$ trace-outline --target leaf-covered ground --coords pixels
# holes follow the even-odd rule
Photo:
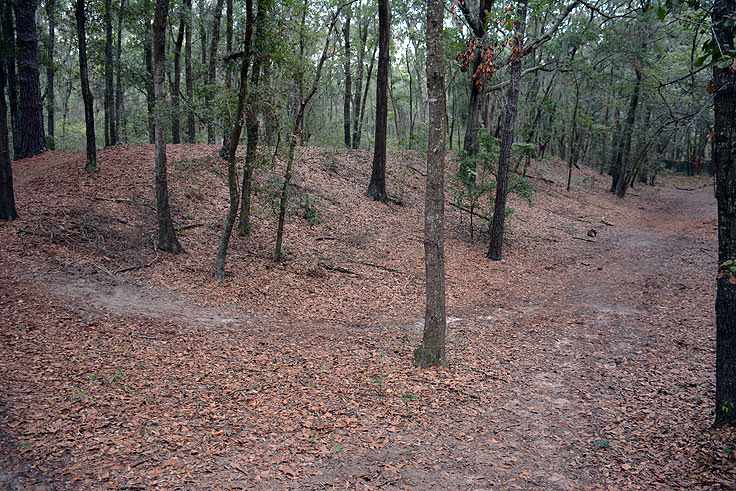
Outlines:
[[[253,237],[233,239],[224,285],[215,284],[211,274],[227,198],[223,165],[212,146],[169,146],[172,209],[186,255],[175,257],[156,253],[151,243],[154,231],[152,147],[125,146],[100,152],[100,174],[85,175],[82,155],[51,152],[13,164],[20,220],[0,226],[0,487],[129,488],[166,487],[424,489],[535,488],[558,489],[733,488],[736,484],[733,428],[713,430],[715,203],[707,180],[669,179],[666,186],[636,188],[622,201],[607,192],[608,178],[589,170],[577,171],[572,192],[565,192],[563,162],[536,162],[530,173],[535,189],[533,205],[512,197],[505,262],[486,262],[483,225],[470,240],[468,218],[448,206],[446,246],[448,289],[448,370],[420,370],[412,366],[412,351],[420,343],[423,309],[422,156],[411,152],[392,153],[389,159],[389,188],[405,206],[375,204],[363,195],[370,171],[370,153],[322,148],[302,148],[296,171],[293,210],[286,229],[287,261],[281,265],[271,261],[275,226],[271,207],[278,184],[267,153],[258,180]]]

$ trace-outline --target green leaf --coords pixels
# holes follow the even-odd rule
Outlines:
[[[698,67],[702,66],[707,59],[711,56],[710,54],[706,54],[697,58],[694,63],[693,62],[694,67]]]
[[[664,20],[665,17],[667,12],[666,8],[664,6],[660,5],[658,8],[657,13],[657,15],[660,20]]]

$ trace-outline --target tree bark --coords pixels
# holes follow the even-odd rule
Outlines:
[[[216,72],[217,52],[220,36],[220,23],[224,0],[217,0],[214,13],[213,12],[212,30],[210,42],[209,63],[208,81],[209,89],[205,94],[206,98],[205,102],[208,110],[212,110],[212,96],[216,83]],[[207,126],[208,144],[215,144],[215,126],[211,119]]]
[[[96,139],[94,123],[93,94],[92,96],[89,84],[87,60],[86,33],[86,24],[85,0],[77,0],[75,12],[77,28],[78,45],[79,49],[80,77],[81,87],[84,105],[86,132],[86,165],[85,170],[89,173],[94,173],[98,171],[96,156]]]
[[[121,57],[122,51],[122,27],[123,13],[125,10],[125,0],[120,0],[119,10],[117,14],[116,46],[115,63],[115,74],[116,78],[115,85],[115,99],[114,104],[115,108],[114,112],[115,116],[115,122],[116,130],[120,131],[123,120],[122,116],[123,102],[122,69]]]
[[[356,142],[354,142],[354,148],[359,148],[362,137],[363,124],[365,115],[365,111],[370,84],[372,73],[375,63],[376,54],[378,49],[378,42],[374,47],[366,79],[366,83],[361,104],[359,122],[357,132]]]
[[[427,60],[426,65],[429,111],[429,126],[425,207],[424,239],[425,259],[425,317],[422,344],[415,352],[415,360],[418,366],[446,366],[445,340],[446,326],[444,248],[443,236],[444,230],[444,166],[446,125],[445,74],[443,44],[443,19],[444,9],[442,0],[429,0],[427,8]]]
[[[246,0],[246,25],[243,55],[240,72],[240,82],[235,120],[232,127],[227,154],[228,170],[229,202],[229,209],[224,221],[223,231],[219,242],[215,264],[215,278],[218,283],[222,283],[225,278],[225,264],[229,242],[237,214],[239,198],[236,168],[236,153],[244,123],[244,113],[248,84],[248,72],[250,63],[251,41],[253,24],[252,9],[252,0]]]
[[[194,113],[192,107],[194,95],[194,85],[192,63],[192,0],[185,0],[186,14],[185,41],[185,82],[186,96],[188,108],[187,113],[187,142],[192,144],[196,143],[196,130]]]
[[[343,29],[345,57],[344,66],[344,74],[345,88],[343,110],[344,143],[346,148],[351,148],[351,112],[352,90],[351,67],[350,27],[351,17],[351,12],[349,8],[346,11],[346,16]]]
[[[37,0],[24,0],[17,2],[14,6],[16,21],[19,103],[18,126],[20,133],[20,152],[15,158],[19,159],[37,155],[47,150],[45,139],[44,125],[40,90],[37,33],[35,19]]]
[[[620,198],[624,198],[627,188],[628,180],[626,171],[630,168],[632,135],[639,98],[642,75],[638,66],[635,66],[636,80],[629,107],[622,135],[623,139],[622,146],[622,157],[619,163],[616,188],[616,196]]]
[[[53,150],[55,147],[54,135],[55,135],[55,98],[54,89],[55,63],[55,35],[56,19],[55,8],[56,0],[46,0],[46,11],[48,19],[49,38],[47,45],[46,89],[47,127],[47,144],[48,148]]]
[[[166,125],[161,117],[155,117],[155,181],[156,207],[158,226],[158,246],[160,250],[177,254],[183,252],[183,249],[178,241],[171,216],[169,202],[167,176],[166,145]],[[159,112],[165,104],[166,98],[165,73],[166,69],[166,30],[169,5],[169,0],[156,0],[153,27],[153,57],[155,105],[155,111]]]
[[[9,0],[3,0],[3,16],[2,20],[3,30],[3,43],[7,48],[7,55],[4,57],[5,61],[8,95],[8,102],[11,118],[11,124],[13,139],[13,160],[18,160],[18,156],[21,152],[20,147],[21,142],[20,131],[18,125],[19,120],[18,113],[18,81],[16,67],[16,46],[15,23],[14,23],[12,2]]]
[[[0,220],[7,220],[11,221],[18,218],[14,196],[12,176],[12,168],[10,160],[10,156],[7,114],[7,107],[5,97],[6,78],[5,69],[5,56],[2,56],[2,63],[0,63]]]
[[[371,178],[367,192],[367,195],[375,201],[386,202],[388,197],[386,190],[386,150],[388,95],[388,77],[390,57],[389,52],[390,22],[390,13],[389,0],[378,0],[379,26],[379,46],[378,67],[376,87],[376,120],[374,149]]]
[[[226,53],[232,53],[233,41],[233,0],[226,0]],[[232,64],[228,62],[226,65],[225,78],[225,93],[229,94],[232,84]],[[222,154],[225,155],[226,153],[225,149],[229,147],[230,127],[226,124],[223,129],[223,149]]]
[[[152,42],[151,25],[148,19],[144,18],[146,32],[144,36],[144,54],[146,67],[146,71],[148,75],[146,82],[146,96],[148,116],[148,123],[149,143],[154,145],[155,141],[154,112],[155,108],[154,70],[153,65],[153,55],[151,43]],[[144,11],[146,16],[150,11],[150,0],[144,0]]]
[[[718,253],[719,271],[715,304],[716,318],[716,391],[715,426],[736,422],[736,280],[734,273],[736,261],[736,162],[734,158],[736,143],[736,77],[730,69],[723,70],[713,67],[713,78],[716,89],[714,96],[714,111],[715,117],[713,158],[716,176],[716,196],[718,207]],[[714,37],[728,57],[734,52],[734,25],[728,21],[736,15],[736,2],[732,0],[715,0],[712,15]],[[733,261],[730,268],[726,261]]]
[[[106,40],[105,45],[105,85],[104,102],[105,124],[105,146],[115,145],[117,140],[117,131],[115,126],[114,83],[113,73],[114,69],[113,46],[111,0],[105,0],[104,5],[104,19]]]
[[[256,163],[256,153],[259,136],[259,123],[258,118],[260,93],[259,86],[261,67],[268,56],[267,47],[267,30],[266,21],[268,13],[271,8],[271,0],[258,0],[258,10],[255,21],[256,28],[253,49],[255,55],[251,72],[250,91],[247,98],[247,109],[246,120],[247,142],[241,190],[240,216],[238,226],[238,234],[243,237],[251,234],[250,220],[251,206],[251,183],[253,170]]]
[[[488,259],[501,261],[503,240],[506,205],[508,170],[510,163],[518,104],[520,79],[523,60],[521,55],[524,39],[527,8],[527,0],[522,0],[518,15],[514,45],[512,49],[510,83],[507,92],[507,98],[503,131],[497,174],[496,193],[493,218],[491,227],[489,249],[487,255]]]
[[[353,149],[359,148],[358,130],[359,126],[361,102],[363,87],[363,80],[365,72],[364,60],[365,56],[368,31],[367,15],[359,26],[359,31],[361,43],[358,51],[357,66],[357,75],[352,114],[353,120],[352,140],[351,144]]]
[[[172,120],[172,143],[177,144],[181,143],[180,116],[180,100],[181,78],[181,53],[184,36],[184,32],[186,28],[186,12],[182,11],[180,18],[177,36],[174,49],[174,68],[173,81],[171,90]]]

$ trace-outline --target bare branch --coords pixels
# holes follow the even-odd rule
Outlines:
[[[546,42],[549,41],[565,19],[572,11],[576,7],[581,3],[580,0],[575,0],[566,7],[560,14],[553,25],[543,34],[530,43],[522,52],[520,56],[526,56],[536,50],[540,46]]]

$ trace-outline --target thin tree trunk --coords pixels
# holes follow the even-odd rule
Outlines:
[[[243,177],[241,189],[240,216],[238,226],[238,234],[243,237],[251,234],[250,220],[251,206],[251,183],[253,170],[256,162],[256,153],[259,136],[259,125],[258,118],[260,93],[259,86],[261,67],[267,56],[267,32],[266,19],[271,6],[271,0],[258,0],[258,10],[255,22],[256,26],[253,50],[255,55],[251,72],[250,92],[247,98],[246,126],[247,136],[246,154],[243,171]]]
[[[86,132],[86,151],[87,157],[85,170],[89,173],[94,173],[98,171],[96,159],[96,141],[94,123],[93,96],[89,86],[86,45],[86,24],[85,0],[77,0],[75,13],[76,19],[79,51],[80,77],[82,93],[84,103]]]
[[[171,130],[172,136],[172,143],[177,144],[181,143],[180,117],[180,101],[181,79],[181,53],[184,36],[184,32],[186,28],[186,12],[182,11],[179,22],[177,37],[175,42],[174,51],[174,71],[173,82],[171,90],[172,120],[172,126]]]
[[[354,148],[359,148],[362,136],[363,125],[367,100],[370,84],[372,73],[375,63],[376,54],[378,49],[378,42],[374,47],[368,71],[366,78],[366,83],[361,104],[359,121],[357,133],[357,142],[354,142]]]
[[[278,130],[278,115],[273,103],[272,82],[272,78],[273,74],[271,68],[271,61],[267,59],[263,65],[263,81],[265,97],[265,104],[263,108],[264,114],[264,134],[265,144],[270,147],[275,145],[275,136]]]
[[[121,0],[117,17],[117,28],[115,64],[116,77],[115,98],[115,122],[116,130],[120,131],[121,127],[122,119],[121,115],[123,106],[122,66],[121,60],[122,48],[122,27],[123,13],[125,9],[125,0]]]
[[[185,41],[185,78],[187,106],[187,142],[192,144],[196,143],[196,130],[194,114],[192,107],[194,95],[194,85],[192,65],[192,0],[185,0],[186,14]]]
[[[209,90],[205,93],[206,97],[206,106],[211,111],[213,89],[216,87],[216,72],[217,52],[220,36],[220,23],[224,0],[217,0],[214,13],[213,12],[212,31],[209,58],[209,67],[208,78]],[[215,127],[211,117],[211,119],[207,126],[208,144],[215,144]]]
[[[105,86],[104,101],[105,123],[105,146],[115,145],[117,141],[117,130],[115,124],[116,119],[115,115],[114,92],[114,77],[113,38],[112,27],[111,0],[105,0],[104,7],[104,19],[106,40],[105,45]]]
[[[635,66],[636,80],[633,93],[631,98],[627,117],[623,131],[623,141],[622,158],[619,164],[618,172],[618,176],[616,188],[616,196],[620,198],[624,198],[627,188],[627,169],[630,167],[632,134],[635,120],[639,97],[642,75],[640,69]]]
[[[344,140],[346,148],[351,148],[351,107],[352,91],[351,68],[350,27],[351,13],[349,7],[346,11],[346,17],[343,29],[345,57],[344,65],[345,89],[343,109],[343,118]]]
[[[153,55],[151,43],[152,39],[151,29],[151,25],[147,18],[144,18],[145,25],[144,46],[144,54],[147,74],[146,87],[146,96],[147,104],[149,143],[155,143],[154,120],[155,98],[153,63]],[[144,10],[147,16],[150,11],[150,0],[144,0]]]
[[[18,159],[37,155],[47,150],[45,139],[44,125],[40,89],[37,32],[35,20],[36,2],[29,0],[14,5],[16,22],[19,102],[18,127],[20,134],[20,153],[16,155]]]
[[[7,107],[5,97],[6,78],[5,71],[5,56],[2,56],[2,63],[0,63],[0,220],[15,220],[18,216],[15,203],[10,156],[7,114]]]
[[[236,168],[236,153],[244,122],[244,113],[248,84],[248,71],[250,63],[251,42],[253,22],[252,11],[252,0],[246,0],[246,25],[243,55],[240,72],[240,82],[236,115],[232,128],[227,155],[228,169],[229,205],[218,247],[215,264],[215,278],[218,283],[222,283],[225,278],[225,264],[229,242],[237,214],[239,198]]]
[[[352,148],[355,149],[359,148],[358,131],[360,116],[361,101],[363,88],[363,80],[365,72],[364,60],[365,56],[368,30],[367,15],[366,20],[359,23],[359,31],[361,43],[358,51],[357,66],[357,74],[355,92],[352,106],[353,110]]]
[[[17,160],[21,152],[20,146],[21,142],[20,131],[18,127],[19,118],[18,113],[18,81],[16,67],[16,42],[15,29],[12,3],[8,0],[3,1],[3,16],[2,20],[3,28],[3,44],[8,47],[6,56],[4,58],[7,79],[8,101],[11,117],[11,124],[13,139],[13,160]]]
[[[328,55],[328,50],[332,33],[341,10],[346,4],[341,4],[333,15],[329,24],[321,56],[317,65],[312,86],[308,93],[302,98],[295,116],[287,157],[286,168],[282,185],[279,203],[279,212],[274,260],[280,263],[283,259],[282,250],[283,237],[288,196],[288,188],[290,184],[295,149],[299,141],[299,134],[306,107],[311,99],[317,91],[324,63]],[[303,78],[303,70],[300,70],[298,77]],[[304,64],[305,60],[301,57],[300,64]]]
[[[53,150],[55,147],[55,105],[54,80],[56,68],[55,65],[55,37],[56,17],[55,10],[56,0],[46,0],[46,11],[48,19],[49,38],[47,44],[46,89],[47,127],[47,144],[48,148]],[[2,158],[1,152],[0,150],[0,158]]]
[[[155,117],[155,179],[156,207],[158,226],[158,246],[160,250],[177,254],[184,251],[177,238],[170,212],[167,176],[166,145],[166,124],[162,117]],[[156,112],[161,111],[166,102],[165,72],[166,68],[166,31],[169,6],[169,0],[156,0],[153,27],[153,51],[155,107]]]
[[[528,0],[522,0],[518,15],[514,45],[512,49],[510,82],[507,94],[507,99],[502,139],[497,173],[496,194],[492,224],[490,234],[490,242],[487,257],[492,260],[501,260],[505,219],[508,173],[514,136],[515,122],[517,113],[520,79],[523,60],[521,53],[523,45],[526,21],[527,5]]]
[[[425,317],[422,344],[415,352],[415,360],[418,366],[446,366],[445,338],[446,328],[444,246],[443,238],[444,228],[444,168],[446,124],[446,115],[445,74],[443,44],[443,17],[444,9],[442,0],[430,0],[427,7],[427,60],[426,65],[429,108],[429,131],[428,140],[424,235],[425,263]]]
[[[371,178],[368,189],[367,195],[376,201],[386,202],[388,197],[386,190],[386,153],[388,86],[388,77],[390,57],[389,52],[390,22],[390,15],[389,0],[378,0],[379,26],[379,55],[376,88],[376,119],[374,149]]]
[[[232,53],[233,47],[233,0],[226,0],[226,53]],[[232,84],[232,65],[229,61],[226,65],[225,78],[225,93],[229,94]],[[229,138],[231,128],[226,124],[223,128],[223,150],[222,154],[226,155],[225,149],[229,147]]]

